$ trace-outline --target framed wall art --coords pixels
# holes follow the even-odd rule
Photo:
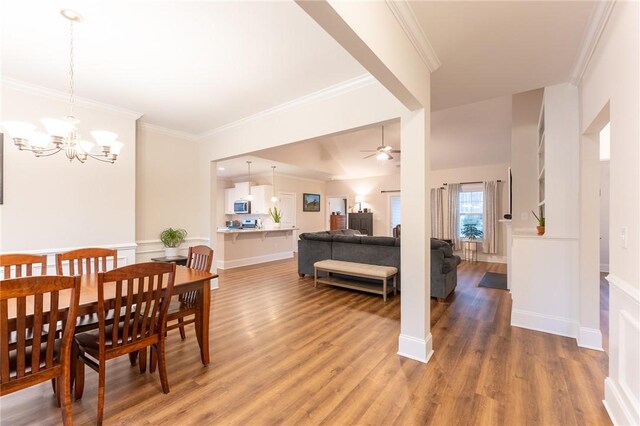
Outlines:
[[[321,208],[320,199],[320,194],[315,194],[303,193],[303,212],[320,212],[320,206]]]

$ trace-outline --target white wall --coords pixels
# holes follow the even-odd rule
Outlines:
[[[611,124],[610,197],[610,224],[612,232],[610,244],[610,297],[609,316],[610,324],[609,375],[605,382],[605,405],[615,424],[640,424],[640,261],[640,200],[640,127],[639,123],[640,65],[638,55],[640,48],[640,4],[636,2],[616,2],[603,33],[580,83],[581,97],[581,123],[584,134],[608,103]],[[580,307],[586,310],[597,308],[597,294],[592,289],[592,300],[583,300]],[[619,236],[624,227],[627,231],[626,248]]]
[[[513,181],[513,215],[512,222],[514,234],[525,232],[534,232],[537,223],[530,210],[537,210],[538,201],[537,184],[538,173],[537,169],[538,121],[542,104],[543,90],[538,89],[532,91],[516,94],[512,98],[513,111],[512,116],[512,131],[511,162]]]
[[[0,234],[0,252],[26,252],[51,253],[80,247],[99,246],[118,248],[124,258],[120,260],[123,265],[134,260],[135,234],[135,191],[136,146],[135,121],[139,116],[107,106],[94,105],[90,107],[80,100],[75,109],[75,115],[80,120],[79,131],[84,138],[91,139],[89,131],[105,129],[117,132],[124,146],[115,165],[88,159],[84,165],[76,161],[71,163],[62,152],[52,157],[36,158],[32,153],[19,151],[6,136],[4,145],[4,205],[0,206],[1,213]],[[45,131],[39,120],[44,117],[62,117],[68,114],[68,105],[65,95],[49,91],[23,90],[2,84],[2,115],[0,121],[8,120],[29,121]]]
[[[164,247],[159,240],[160,232],[169,227],[186,229],[188,233],[187,242],[181,246],[181,252],[185,254],[188,246],[202,244],[209,244],[207,232],[208,213],[205,186],[208,176],[208,171],[199,160],[200,145],[196,142],[185,139],[156,127],[139,123],[137,127],[136,198],[136,240],[138,244],[137,255],[139,261],[146,261],[153,257],[163,256]]]

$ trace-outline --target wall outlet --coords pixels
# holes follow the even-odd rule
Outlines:
[[[628,248],[628,229],[626,226],[621,228],[620,236],[622,249],[623,248],[626,249]]]
[[[528,219],[528,213],[526,212],[522,212],[520,217],[521,217],[522,222],[523,221],[527,221]]]

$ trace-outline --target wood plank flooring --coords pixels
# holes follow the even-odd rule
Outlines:
[[[264,425],[281,424],[375,425],[460,424],[497,425],[558,425],[611,424],[602,404],[608,361],[605,353],[577,348],[575,340],[510,326],[510,292],[476,287],[485,271],[506,272],[506,265],[482,263],[460,265],[457,291],[443,303],[431,301],[431,321],[435,353],[427,365],[396,355],[399,330],[400,296],[392,297],[384,304],[381,297],[328,286],[313,287],[313,278],[298,279],[295,259],[220,272],[220,289],[212,292],[211,333],[211,365],[201,366],[193,327],[187,329],[187,340],[181,341],[177,332],[170,333],[166,347],[171,394],[162,394],[157,373],[139,374],[137,367],[130,367],[127,356],[107,364],[105,424],[197,425],[210,424]],[[48,383],[0,399],[1,424],[59,424],[61,418]],[[84,399],[72,403],[75,425],[95,424],[97,374],[87,369]]]

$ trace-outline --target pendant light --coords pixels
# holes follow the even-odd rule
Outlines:
[[[274,203],[278,202],[278,199],[276,195],[275,176],[275,170],[276,166],[273,165],[271,166],[272,170],[272,193],[271,202]]]
[[[246,161],[248,166],[248,194],[246,198],[246,199],[250,201],[253,200],[253,196],[251,194],[251,186],[250,188],[251,182],[251,165],[252,161]]]

